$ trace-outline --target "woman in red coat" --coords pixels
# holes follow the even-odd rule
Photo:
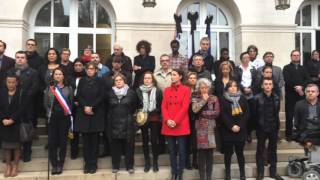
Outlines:
[[[170,154],[170,159],[171,171],[172,175],[171,180],[182,180],[183,174],[183,170],[185,165],[186,153],[186,137],[190,134],[189,115],[188,113],[189,109],[190,99],[191,93],[190,88],[182,84],[183,75],[183,71],[179,70],[173,70],[171,76],[172,83],[171,87],[165,88],[162,104],[162,114],[163,118],[162,125],[162,134],[165,135],[168,143]],[[177,154],[179,154],[179,163],[177,163]],[[179,153],[176,151],[179,150]]]

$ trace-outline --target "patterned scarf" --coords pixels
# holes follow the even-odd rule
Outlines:
[[[224,96],[228,101],[232,102],[231,109],[232,107],[232,116],[237,116],[242,114],[243,112],[239,103],[239,101],[241,94],[240,92],[235,93],[237,94],[233,94],[226,92],[225,92]]]
[[[127,92],[129,88],[128,85],[124,85],[124,87],[120,88],[115,87],[117,86],[113,86],[112,88],[115,94],[119,100],[123,98],[123,97],[127,95]]]
[[[152,86],[148,86],[142,85],[139,87],[142,92],[143,98],[143,111],[146,112],[151,112],[156,109],[156,87]]]

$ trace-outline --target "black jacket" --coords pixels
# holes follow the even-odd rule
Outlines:
[[[320,61],[311,59],[307,60],[306,59],[304,66],[307,70],[310,76],[310,78],[312,78],[314,83],[319,83],[320,67]]]
[[[232,116],[232,111],[231,107],[232,103],[229,101],[224,98],[226,97],[222,97],[220,101],[221,111],[220,115],[221,123],[221,130],[220,128],[222,138],[222,142],[245,142],[247,133],[247,120],[249,116],[249,109],[247,101],[245,97],[241,96],[239,103],[242,109],[243,113],[242,115],[236,116]],[[232,132],[232,130],[231,130],[234,125],[238,125],[240,128],[240,132],[236,133]]]
[[[303,143],[307,141],[311,141],[315,143],[316,145],[320,145],[320,138],[319,140],[320,134],[320,104],[319,100],[316,104],[317,110],[317,114],[318,118],[310,120],[307,118],[309,113],[308,112],[308,108],[309,104],[305,99],[299,101],[295,104],[294,117],[294,127],[296,128],[294,134],[294,139],[299,142]]]
[[[208,54],[204,59],[204,63],[205,69],[209,71],[210,73],[214,73],[213,70],[214,72],[214,67],[213,65],[215,60],[213,56],[210,54]],[[193,57],[195,55],[202,55],[201,52],[202,51],[199,51],[197,52],[193,55],[192,56],[189,61],[189,67],[193,66],[192,65]]]
[[[70,62],[66,65],[64,65],[60,63],[60,69],[61,67],[63,71],[64,71],[66,83],[69,85],[71,85],[73,79],[73,75],[74,71],[73,62],[69,61]]]
[[[137,96],[135,92],[131,89],[129,89],[126,96],[119,100],[117,96],[115,94],[113,90],[108,91],[106,97],[106,101],[108,105],[107,108],[108,109],[107,120],[108,126],[107,133],[110,139],[128,139],[129,141],[133,141],[135,136],[135,133],[137,128],[135,125],[135,121],[133,117],[134,112],[135,113],[137,106]]]
[[[149,55],[144,58],[140,55],[134,57],[134,65],[139,66],[141,66],[142,69],[134,71],[135,73],[135,75],[133,87],[134,89],[138,87],[140,83],[142,76],[145,73],[143,72],[149,71],[154,72],[155,68],[155,57],[153,56],[149,56]]]
[[[37,53],[39,52],[35,52],[32,54],[28,54],[27,59],[28,59],[28,63],[30,67],[36,70],[40,70],[39,69],[44,63],[44,59]]]
[[[121,55],[123,62],[122,69],[125,71],[132,73],[133,69],[132,68],[132,59],[131,61],[130,57],[126,56],[123,52]],[[113,59],[115,55],[116,54],[112,54],[107,60],[105,64],[110,70],[112,69],[112,65]]]
[[[265,112],[265,96],[266,96],[263,91],[254,97],[254,110],[250,112],[256,112],[256,115],[253,117],[256,117],[257,122],[257,126],[258,130],[264,130],[265,127],[268,127],[268,122],[266,122],[264,118]],[[274,111],[273,116],[274,117],[277,129],[275,129],[276,133],[279,129],[280,122],[279,117],[280,104],[280,100],[279,96],[274,93],[272,93],[273,99],[273,107]]]
[[[151,115],[152,115],[156,114],[160,116],[161,115],[161,111],[162,95],[162,91],[158,88],[157,87],[156,94],[156,109],[148,114]],[[143,107],[143,97],[142,92],[139,87],[138,89],[137,87],[136,92],[139,102],[138,100],[138,109],[144,108]]]
[[[295,64],[291,63],[283,67],[283,73],[285,84],[285,94],[297,94],[294,88],[295,86],[299,85],[305,87],[310,81],[309,75],[307,71],[304,66],[298,65],[297,64],[297,69],[295,68]]]
[[[4,82],[6,75],[7,71],[14,67],[15,61],[15,60],[7,56],[3,55],[3,56],[0,68],[0,87],[5,87],[5,80]]]
[[[1,98],[0,105],[0,119],[1,123],[0,124],[0,128],[1,140],[5,142],[18,142],[20,141],[19,136],[19,125],[23,116],[23,113],[25,110],[26,103],[23,95],[20,90],[17,90],[11,100],[11,102],[9,105],[8,95],[8,91],[5,87],[0,90],[0,100]],[[8,126],[4,126],[2,122],[3,119],[11,119],[15,122],[12,125]]]
[[[100,132],[104,131],[105,110],[104,103],[104,85],[103,80],[97,77],[91,78],[86,76],[80,79],[78,86],[76,98],[77,98],[79,105],[77,109],[77,115],[76,119],[74,123],[74,128],[76,132],[88,133],[93,132]],[[94,115],[86,115],[84,111],[85,106],[92,107]]]
[[[197,73],[198,79],[202,78],[206,78],[210,80],[211,82],[212,80],[211,75],[210,71],[209,71],[204,67],[200,70],[202,71],[197,71],[194,66],[191,66],[189,69],[189,71]]]
[[[253,95],[257,94],[257,91],[259,83],[259,79],[260,73],[258,73],[258,72],[255,68],[251,68],[253,69],[250,69],[252,80],[250,88],[252,89]],[[241,90],[242,92],[244,89],[244,88],[241,84],[242,79],[243,71],[240,67],[236,67],[235,71],[234,72],[234,78],[238,83]]]
[[[33,117],[34,109],[33,105],[35,100],[34,99],[35,95],[39,90],[39,82],[38,75],[37,71],[29,67],[20,72],[20,76],[17,68],[13,68],[7,72],[9,73],[13,73],[18,75],[19,79],[19,88],[22,92],[22,93],[25,98],[25,100],[28,105],[26,108],[26,111],[24,111],[24,120],[26,120],[27,121],[32,119]]]

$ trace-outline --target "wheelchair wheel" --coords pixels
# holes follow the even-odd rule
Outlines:
[[[303,174],[303,180],[320,180],[320,175],[318,171],[314,170],[310,170],[306,172]]]
[[[297,178],[302,176],[304,172],[304,164],[301,162],[292,162],[288,164],[287,168],[287,172],[288,176],[293,178]]]

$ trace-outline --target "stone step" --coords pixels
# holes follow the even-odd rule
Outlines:
[[[112,173],[110,169],[98,169],[97,173],[93,174],[83,174],[82,170],[66,170],[60,175],[50,176],[50,180],[102,180],[100,179],[107,180],[170,180],[170,167],[166,166],[159,166],[159,172],[155,173],[151,171],[147,173],[143,172],[143,167],[135,167],[135,174],[130,174],[124,170],[121,170],[117,173]],[[41,171],[39,172],[21,172],[17,177],[9,179],[22,180],[47,180],[47,171]],[[213,179],[224,179],[224,164],[215,164],[213,168]],[[253,180],[256,176],[256,167],[254,163],[247,163],[245,167],[246,169],[246,176],[248,180]],[[188,180],[199,180],[199,174],[197,170],[185,170],[183,179]],[[277,167],[278,174],[282,176],[286,176],[286,169],[287,163],[278,163],[278,169]],[[231,169],[231,173],[232,179],[239,179],[239,171],[237,165],[233,164]],[[265,166],[265,174],[266,180],[271,180],[271,178],[268,178],[269,174],[269,168]],[[283,177],[287,180],[297,180],[289,177]],[[8,179],[3,177],[1,175],[0,180]]]
[[[34,145],[32,148],[32,157],[35,158],[42,158],[47,157],[47,150],[44,149],[44,145]],[[284,140],[283,140],[279,143],[278,144],[278,150],[300,149],[302,148],[298,143],[292,142],[288,142]],[[250,150],[255,151],[256,149],[257,144],[257,140],[253,140],[253,142],[245,145],[245,150]],[[142,142],[136,142],[135,145],[135,154],[141,154],[143,153]],[[79,146],[79,150],[80,156],[82,153],[82,144],[80,144]],[[70,147],[68,144],[67,156],[69,156],[70,152]],[[103,152],[103,146],[101,143],[100,148],[100,152]],[[2,152],[1,154],[0,152],[0,157],[2,157]],[[150,152],[151,150],[151,144],[150,146]]]
[[[33,158],[31,162],[25,163],[21,162],[19,166],[22,172],[33,172],[46,171],[47,167],[47,162],[48,162],[47,158]],[[278,162],[288,162],[288,157],[294,155],[294,156],[303,157],[305,152],[301,149],[293,149],[291,150],[278,150]],[[83,167],[83,158],[79,158],[72,160],[67,156],[65,164],[65,170],[81,170]],[[111,162],[111,157],[106,157],[104,158],[100,158],[98,163],[98,167],[102,169],[112,169]],[[255,151],[244,151],[246,163],[255,163]],[[159,155],[159,166],[169,166],[169,154]],[[136,167],[144,166],[144,158],[142,154],[135,154],[134,158]],[[224,164],[224,157],[222,153],[214,152],[214,164]],[[0,167],[1,172],[4,168],[5,164],[1,162]],[[232,162],[235,163],[237,162],[235,154],[232,159]],[[124,159],[121,160],[122,167],[124,167]]]
[[[45,119],[39,119],[38,121],[37,130],[37,134],[40,135],[46,135],[47,133],[47,131],[45,123]],[[280,112],[279,114],[280,120],[280,129],[285,129],[285,114],[284,112]]]

